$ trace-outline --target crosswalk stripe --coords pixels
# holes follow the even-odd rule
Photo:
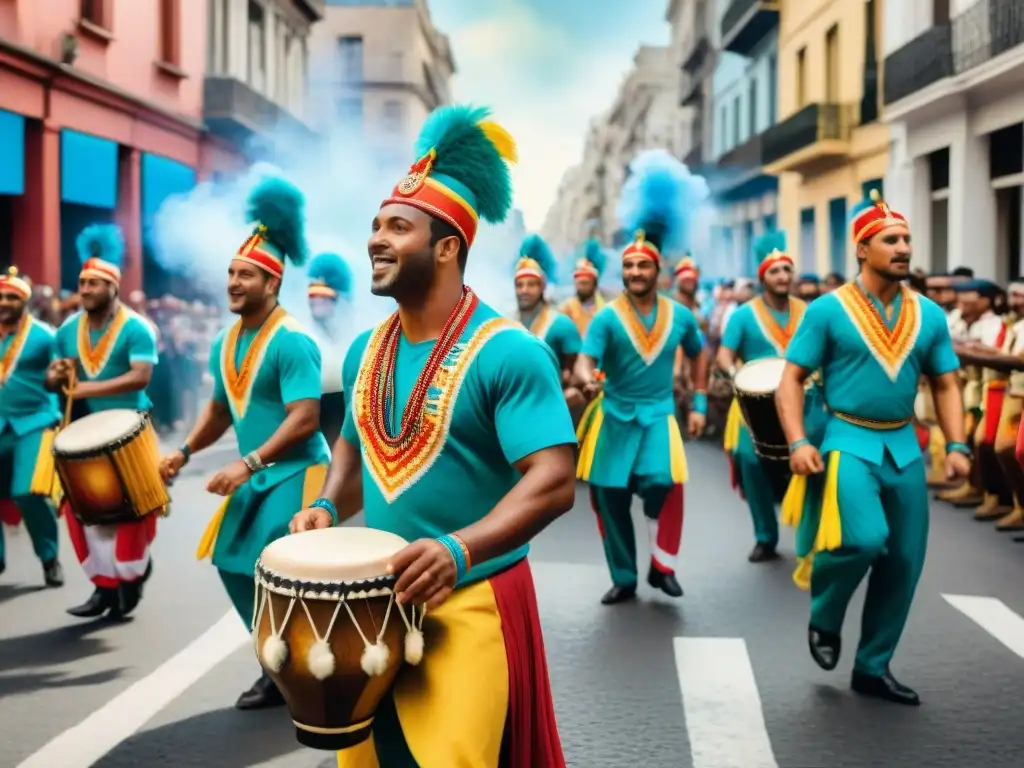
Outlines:
[[[951,605],[980,626],[1015,654],[1024,658],[1024,619],[998,599],[989,597],[942,594],[942,597]]]
[[[674,642],[675,659],[694,768],[778,768],[763,715],[759,692],[745,641],[740,638],[695,638],[675,637]]]
[[[146,677],[139,680],[80,723],[63,732],[20,764],[17,768],[89,768],[122,742],[131,736],[160,711],[226,658],[249,641],[249,636],[233,610],[185,648]]]

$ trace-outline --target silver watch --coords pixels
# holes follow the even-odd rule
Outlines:
[[[243,457],[243,461],[253,474],[255,474],[267,468],[257,452],[253,451]]]

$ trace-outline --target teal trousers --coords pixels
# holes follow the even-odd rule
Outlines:
[[[12,499],[19,509],[32,542],[35,553],[41,562],[46,563],[56,558],[58,553],[58,528],[55,510],[49,497],[30,494],[29,491],[39,453],[43,430],[33,431],[19,437],[8,428],[0,434],[0,496]],[[0,562],[6,562],[3,526],[0,524]]]
[[[848,454],[842,453],[839,458],[837,495],[842,529],[842,548],[815,554],[811,576],[811,626],[840,634],[849,602],[864,577],[869,574],[855,669],[866,674],[878,676],[885,673],[903,632],[925,560],[929,527],[929,509],[924,462],[919,460],[900,470],[887,453],[880,467]]]
[[[745,426],[741,426],[738,443],[733,456],[740,486],[747,503],[753,526],[756,543],[774,547],[779,543],[779,527],[776,506],[780,499],[775,485],[763,460],[756,454],[750,434]]]
[[[255,578],[218,569],[218,574],[233,606],[247,629],[251,626],[254,614],[255,598]]]
[[[653,540],[658,538],[657,524],[674,486],[655,483],[648,478],[634,475],[630,479],[629,488],[613,488],[591,485],[591,497],[592,505],[597,516],[605,554],[613,585],[620,587],[631,587],[636,585],[638,580],[636,538],[631,512],[632,497],[637,494],[642,500],[644,515],[651,526]],[[678,552],[678,534],[675,534],[675,546],[668,542],[665,547],[669,556],[674,557]],[[675,528],[675,520],[668,523]],[[673,516],[671,510],[666,517]],[[680,502],[679,517],[682,512]],[[678,525],[681,529],[681,520]]]

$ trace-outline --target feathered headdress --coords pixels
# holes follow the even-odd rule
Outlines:
[[[674,274],[677,279],[699,279],[700,271],[696,262],[688,252],[677,264],[674,270]]]
[[[113,224],[95,224],[87,227],[81,231],[76,239],[76,249],[83,266],[79,278],[94,278],[105,280],[116,285],[120,284],[125,247],[124,239],[120,228]]]
[[[642,152],[630,164],[630,176],[623,188],[618,207],[618,216],[621,226],[633,235],[634,240],[623,252],[624,259],[630,256],[644,256],[660,263],[663,252],[684,249],[688,244],[693,217],[699,206],[709,198],[710,192],[706,179],[691,174],[688,168],[664,149],[655,149]]]
[[[551,248],[543,238],[536,234],[530,234],[524,239],[520,248],[520,257],[516,265],[515,274],[515,280],[525,277],[533,277],[545,282],[557,282],[557,260]]]
[[[308,256],[308,249],[305,239],[305,198],[302,192],[290,182],[278,177],[267,177],[254,188],[249,195],[247,216],[249,221],[254,222],[254,231],[238,251],[235,258],[254,264],[276,278],[282,279],[286,260],[300,266],[304,264]]]
[[[591,238],[584,244],[583,256],[577,260],[573,274],[574,278],[588,277],[598,281],[603,273],[606,265],[606,255],[599,241],[595,238]]]
[[[414,147],[417,160],[411,167],[406,177],[396,185],[390,197],[383,201],[382,206],[395,203],[411,205],[451,224],[469,245],[474,241],[480,218],[492,223],[504,221],[512,203],[512,187],[508,163],[517,162],[516,143],[504,128],[489,119],[490,109],[451,104],[437,109],[426,119]]]
[[[318,255],[311,260],[308,269],[308,276],[310,281],[308,292],[310,299],[314,297],[336,299],[340,296],[347,296],[351,293],[352,283],[352,277],[350,268],[343,258],[333,253],[325,252]]]
[[[787,243],[786,233],[782,231],[769,231],[757,238],[753,245],[755,257],[758,263],[758,279],[763,280],[765,274],[771,267],[780,262],[794,266],[792,258],[786,253]]]
[[[22,299],[27,301],[32,296],[32,288],[29,281],[19,276],[18,268],[10,266],[5,274],[0,274],[0,291],[9,290],[19,295]]]
[[[894,226],[910,227],[903,215],[891,210],[882,198],[877,189],[872,189],[869,194],[869,199],[862,201],[855,206],[851,213],[851,235],[854,243],[858,244],[871,237],[884,229]]]

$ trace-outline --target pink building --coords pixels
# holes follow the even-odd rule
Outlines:
[[[12,263],[39,284],[70,288],[76,283],[78,264],[73,241],[80,228],[97,221],[116,221],[123,227],[127,245],[123,292],[143,286],[143,269],[159,269],[143,257],[146,223],[168,196],[187,190],[211,173],[236,169],[244,160],[230,144],[205,131],[203,119],[204,78],[206,71],[208,11],[204,0],[0,0],[0,265]]]

